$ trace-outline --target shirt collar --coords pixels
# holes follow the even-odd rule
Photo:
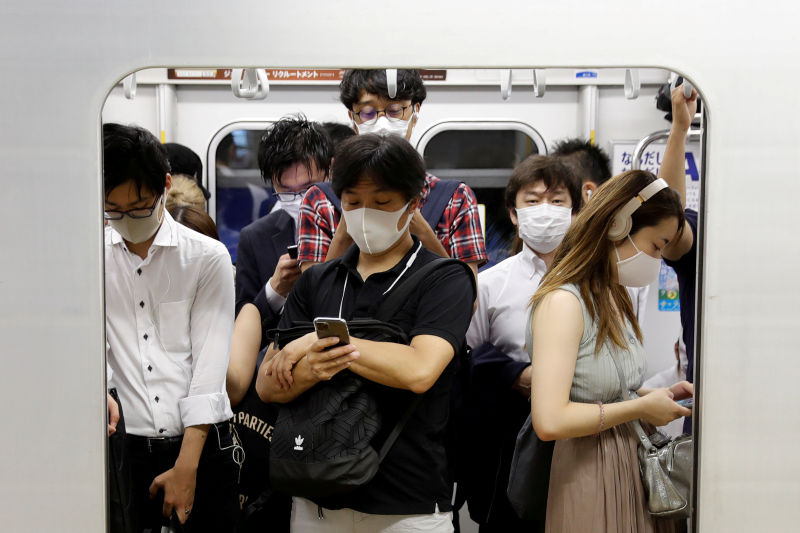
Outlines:
[[[530,247],[523,243],[522,258],[522,268],[530,280],[538,273],[543,277],[546,272],[547,268],[545,263]]]

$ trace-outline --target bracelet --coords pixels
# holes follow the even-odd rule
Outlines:
[[[596,402],[599,407],[600,411],[600,420],[598,428],[596,434],[600,434],[605,428],[605,417],[604,406],[602,402],[598,401]]]

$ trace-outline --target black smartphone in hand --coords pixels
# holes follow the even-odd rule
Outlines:
[[[317,335],[321,339],[331,337],[337,337],[340,341],[337,346],[342,346],[350,344],[349,333],[345,319],[337,318],[319,317],[314,319],[314,325]]]

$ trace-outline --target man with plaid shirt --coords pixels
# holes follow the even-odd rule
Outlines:
[[[417,70],[397,70],[397,93],[394,98],[389,98],[385,69],[374,70],[350,70],[346,72],[340,85],[340,99],[347,108],[356,133],[394,133],[402,136],[408,140],[417,121],[420,107],[427,93]],[[484,238],[481,231],[476,199],[472,190],[465,183],[459,183],[453,192],[437,224],[433,228],[420,213],[426,202],[442,190],[446,183],[427,173],[418,209],[415,213],[410,224],[411,233],[418,237],[425,247],[439,255],[452,257],[468,263],[477,276],[477,267],[486,261]],[[311,187],[301,204],[298,235],[298,257],[303,271],[314,264],[341,256],[352,243],[344,225],[340,225],[341,214],[320,187]]]

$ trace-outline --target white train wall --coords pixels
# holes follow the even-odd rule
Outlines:
[[[0,531],[103,531],[105,526],[103,285],[100,158],[100,120],[107,94],[126,74],[146,67],[206,67],[210,65],[340,67],[396,66],[451,68],[661,67],[686,74],[700,89],[708,110],[700,295],[700,336],[697,531],[788,531],[796,529],[800,462],[794,449],[800,430],[794,419],[800,407],[796,331],[800,318],[796,272],[800,256],[793,230],[800,221],[795,195],[800,51],[795,26],[800,14],[797,3],[768,0],[758,3],[710,1],[685,5],[619,0],[596,3],[513,0],[501,3],[413,0],[401,5],[374,3],[365,8],[320,0],[281,3],[247,0],[225,3],[203,0],[170,2],[102,0],[71,2],[7,0],[0,5],[0,148],[3,164],[0,203],[0,387],[5,428],[0,467]]]

